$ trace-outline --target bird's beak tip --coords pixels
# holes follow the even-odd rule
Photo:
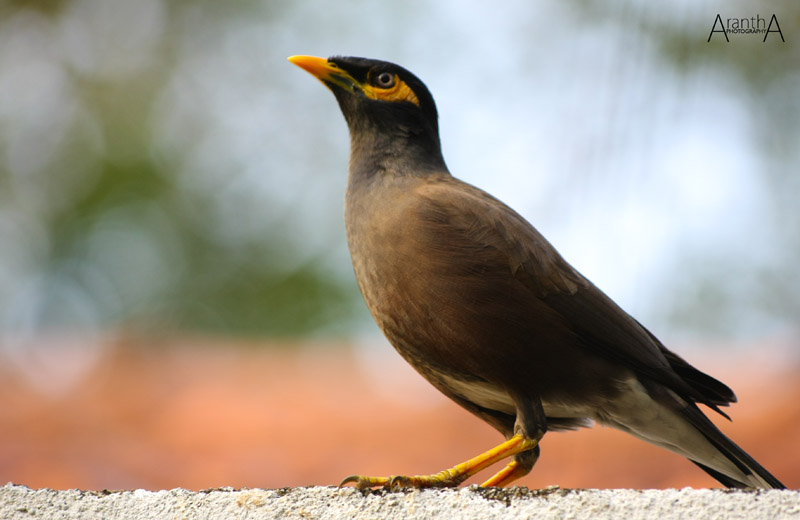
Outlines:
[[[287,58],[288,61],[294,64],[297,64],[298,61],[301,61],[304,56],[302,55],[292,55]]]
[[[300,67],[313,74],[318,75],[329,67],[327,67],[328,60],[324,58],[306,55],[294,55],[287,58],[288,61],[295,65]]]

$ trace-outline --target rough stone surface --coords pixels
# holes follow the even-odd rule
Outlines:
[[[488,489],[473,487],[456,489],[394,492],[376,491],[358,491],[352,488],[318,487],[271,489],[217,489],[197,492],[180,489],[156,491],[99,491],[32,489],[10,483],[0,488],[0,518],[7,520],[28,520],[42,518],[57,520],[128,519],[134,520],[171,519],[414,519],[437,518],[462,519],[588,519],[597,520],[622,518],[631,519],[767,519],[774,520],[800,518],[800,491],[735,491],[684,488],[680,490],[580,490],[560,489],[530,490],[526,488]]]

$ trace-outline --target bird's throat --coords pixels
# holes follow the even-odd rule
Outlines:
[[[399,130],[397,135],[378,134],[355,131],[351,130],[351,142],[349,172],[349,184],[357,183],[368,180],[376,175],[387,176],[406,176],[423,177],[435,175],[449,175],[447,168],[442,155],[438,139],[406,134]]]

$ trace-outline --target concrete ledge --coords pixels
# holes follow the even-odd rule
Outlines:
[[[11,520],[46,518],[55,520],[130,519],[142,520],[163,519],[378,519],[418,519],[429,518],[484,519],[534,518],[538,520],[555,519],[686,519],[779,519],[800,518],[800,491],[738,491],[697,489],[665,490],[577,490],[553,488],[538,491],[525,488],[495,489],[467,488],[440,490],[389,492],[381,491],[361,492],[352,488],[318,487],[274,489],[220,489],[197,492],[180,489],[157,491],[96,491],[35,489],[9,484],[0,488],[0,519]]]

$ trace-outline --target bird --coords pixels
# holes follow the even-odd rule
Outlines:
[[[364,300],[374,320],[397,352],[423,377],[448,398],[498,430],[506,441],[464,462],[431,475],[347,476],[339,486],[352,483],[359,489],[453,487],[501,460],[507,464],[481,485],[503,487],[530,473],[539,456],[541,439],[549,431],[569,430],[599,424],[613,427],[685,457],[728,488],[784,488],[782,483],[713,424],[698,404],[731,419],[721,408],[737,401],[729,386],[697,369],[671,350],[571,265],[525,218],[495,197],[451,175],[442,156],[435,100],[424,83],[407,69],[387,61],[349,56],[320,57],[297,55],[287,59],[314,76],[333,92],[350,131],[350,155],[345,200],[345,228],[355,276]]]

